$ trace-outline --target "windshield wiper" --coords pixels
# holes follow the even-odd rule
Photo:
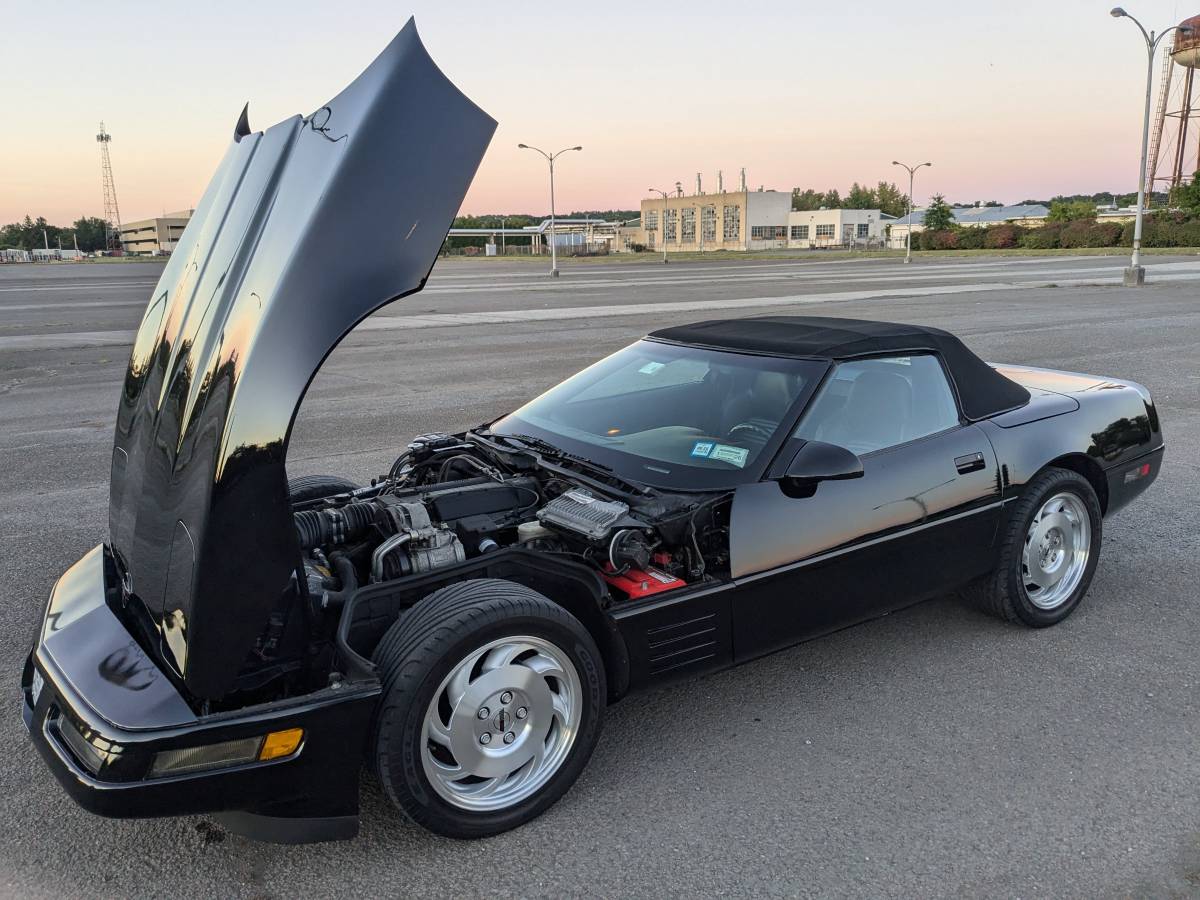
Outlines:
[[[615,473],[612,468],[602,463],[569,452],[541,438],[525,434],[504,435],[500,434],[491,435],[510,444],[524,445],[527,449],[534,450],[551,459],[565,461],[595,473],[601,477],[606,477],[617,481],[641,494],[652,493],[651,489],[645,485]]]

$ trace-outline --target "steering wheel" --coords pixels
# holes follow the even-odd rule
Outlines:
[[[773,431],[758,423],[752,422],[741,422],[728,430],[727,437],[731,439],[740,432],[744,432],[747,437],[757,438],[765,442],[771,438]]]

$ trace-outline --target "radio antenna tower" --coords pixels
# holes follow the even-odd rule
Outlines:
[[[101,121],[99,133],[95,137],[100,146],[104,215],[106,226],[106,248],[109,252],[122,250],[120,238],[121,224],[109,151],[111,135],[106,132],[103,121]]]

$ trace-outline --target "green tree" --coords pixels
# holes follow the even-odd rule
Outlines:
[[[84,252],[92,252],[105,249],[107,236],[107,223],[104,219],[97,217],[81,217],[74,222],[71,229],[78,242],[79,249]],[[64,247],[68,246],[66,240],[71,235],[64,235]]]
[[[845,207],[851,209],[872,209],[877,208],[877,200],[875,191],[868,187],[861,185],[855,180],[844,202]]]
[[[923,226],[929,231],[943,231],[951,229],[955,223],[955,219],[952,208],[941,194],[937,194],[932,197],[923,217]]]
[[[1171,204],[1194,216],[1200,216],[1200,171],[1197,171],[1190,182],[1175,188],[1171,195]]]
[[[1096,204],[1089,200],[1062,200],[1056,199],[1051,202],[1048,221],[1059,222],[1065,222],[1094,219],[1096,215]]]
[[[823,202],[823,194],[812,189],[802,189],[797,187],[792,190],[792,210],[797,211],[806,211],[819,209]]]
[[[880,180],[874,192],[877,207],[882,213],[899,217],[905,215],[908,209],[908,197],[898,189],[895,184]]]
[[[57,241],[59,229],[49,224],[43,216],[33,219],[27,214],[23,221],[7,225],[0,232],[0,245],[20,249],[31,250],[37,247],[42,247],[48,243],[50,247],[57,247]]]
[[[832,188],[824,194],[822,205],[829,209],[843,208],[843,201],[840,194],[836,188]]]

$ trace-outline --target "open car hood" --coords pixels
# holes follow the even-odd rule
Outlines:
[[[288,497],[285,458],[293,417],[315,372],[332,349],[361,319],[392,300],[421,289],[495,128],[495,122],[455,88],[429,57],[411,20],[380,55],[348,88],[308,117],[295,116],[261,133],[250,133],[244,110],[231,144],[153,292],[131,354],[118,410],[110,489],[110,539],[128,596],[140,601],[157,627],[163,657],[195,697],[214,699],[226,694],[282,597],[300,558]]]

